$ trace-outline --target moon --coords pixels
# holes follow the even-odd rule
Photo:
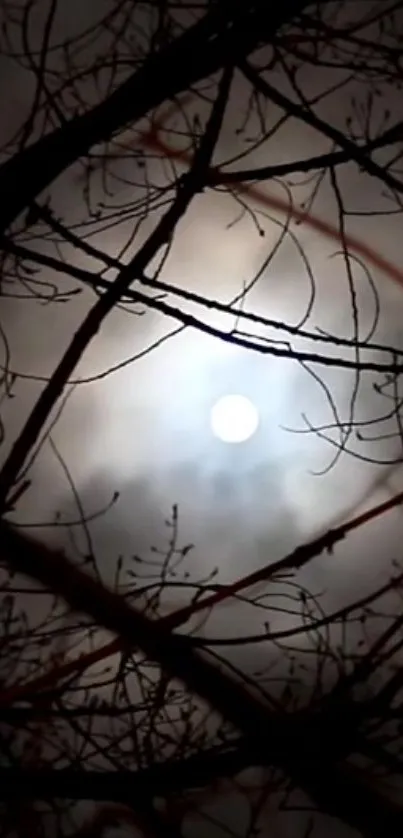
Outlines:
[[[259,424],[259,417],[257,409],[249,399],[241,395],[227,395],[222,397],[216,402],[211,411],[211,426],[213,433],[217,438],[226,443],[241,443],[253,436],[257,429]]]

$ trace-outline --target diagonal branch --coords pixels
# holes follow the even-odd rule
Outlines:
[[[157,297],[153,297],[132,288],[128,287],[122,290],[115,301],[125,298],[157,311],[165,316],[176,320],[184,326],[193,329],[230,344],[264,355],[284,358],[313,363],[327,367],[356,370],[368,372],[399,374],[403,371],[403,364],[396,359],[402,355],[401,350],[385,345],[364,343],[361,348],[371,351],[375,350],[385,353],[389,352],[394,360],[388,361],[356,360],[336,355],[328,355],[311,351],[294,350],[290,345],[281,346],[249,335],[245,336],[233,330],[226,331],[210,324]],[[209,309],[213,309],[274,328],[317,342],[326,343],[355,349],[359,343],[336,337],[309,334],[298,328],[293,328],[244,311],[175,286],[171,286],[161,281],[148,278],[143,274],[135,274],[139,283],[152,289],[174,294]],[[4,249],[16,255],[33,261],[75,278],[94,289],[104,288],[109,294],[117,284],[89,271],[15,244],[7,237],[3,237]],[[126,271],[134,262],[121,270]],[[0,500],[1,496],[1,471],[0,473]]]
[[[98,331],[103,321],[130,286],[134,279],[142,275],[150,262],[164,245],[168,242],[195,195],[203,188],[205,178],[220,131],[233,77],[233,69],[230,65],[223,73],[217,96],[204,134],[196,151],[191,169],[179,180],[176,198],[148,238],[130,262],[122,268],[116,280],[98,300],[81,323],[65,353],[38,399],[20,434],[6,459],[0,472],[0,507],[4,505],[8,494],[41,430],[63,390],[70,376],[92,339]]]
[[[338,145],[346,154],[351,161],[355,161],[361,169],[380,180],[393,191],[403,193],[403,183],[370,158],[365,151],[358,146],[341,132],[329,123],[323,120],[314,113],[290,99],[274,87],[265,79],[260,74],[246,59],[238,61],[238,65],[244,75],[253,86],[268,99],[288,113],[326,136]]]
[[[225,171],[221,168],[212,170],[208,181],[213,185],[221,185],[241,183],[248,181],[262,181],[297,173],[307,173],[313,170],[332,167],[351,162],[352,157],[350,148],[342,150],[321,154],[312,157],[286,163],[233,171]],[[394,144],[403,138],[403,122],[399,121],[378,137],[369,142],[364,146],[356,146],[360,155],[367,155],[371,152]]]
[[[97,144],[110,138],[115,132],[147,115],[150,111],[194,84],[218,71],[235,51],[247,54],[263,42],[269,42],[279,29],[309,4],[309,0],[285,0],[279,5],[273,5],[268,13],[266,0],[258,0],[251,5],[240,0],[221,0],[203,18],[167,47],[148,57],[142,68],[122,84],[105,100],[84,114],[75,117],[9,160],[0,167],[0,193],[2,197],[0,212],[0,231],[5,231],[24,209],[28,209],[34,199],[64,171]]]
[[[117,634],[128,644],[140,647],[149,658],[158,662],[164,671],[181,680],[247,737],[254,751],[263,755],[264,762],[283,770],[297,786],[304,790],[321,810],[341,819],[369,838],[382,838],[386,830],[394,834],[403,828],[403,811],[365,786],[351,767],[339,764],[338,759],[354,747],[354,729],[343,716],[343,728],[321,723],[321,719],[310,718],[306,712],[284,715],[274,714],[230,676],[210,663],[191,649],[186,637],[174,635],[132,607],[116,593],[103,586],[67,560],[61,552],[46,547],[13,529],[3,521],[0,525],[1,556],[15,570],[36,579],[65,600],[74,610],[88,614],[100,625]]]
[[[183,759],[168,760],[137,771],[81,771],[66,769],[57,770],[8,768],[0,770],[0,799],[19,799],[23,796],[29,796],[35,799],[50,799],[54,798],[81,799],[127,803],[134,803],[152,788],[153,796],[188,789],[200,788],[207,785],[215,778],[233,776],[249,765],[259,763],[260,758],[245,740],[238,739],[229,747],[214,747]]]
[[[280,560],[271,563],[227,585],[219,586],[217,591],[202,598],[161,619],[159,624],[166,628],[173,629],[182,625],[197,613],[203,612],[206,608],[210,609],[250,587],[271,579],[287,571],[293,571],[307,565],[312,559],[327,550],[329,552],[350,533],[375,520],[403,503],[403,493],[397,493],[388,500],[372,507],[341,525],[330,530],[311,541],[302,545]],[[112,641],[80,658],[71,660],[25,683],[12,685],[8,690],[3,690],[0,694],[0,708],[22,699],[32,700],[32,696],[59,683],[71,674],[83,671],[89,666],[114,654],[123,648],[121,638]],[[393,587],[398,581],[398,577],[389,584]]]
[[[286,322],[267,317],[252,311],[247,311],[230,303],[223,303],[218,300],[161,280],[143,276],[137,278],[140,284],[151,289],[176,296],[185,301],[193,303],[205,309],[215,311],[256,324],[316,343],[348,348],[360,348],[370,352],[377,351],[383,353],[388,353],[396,359],[403,355],[403,350],[391,345],[345,338],[334,335],[328,335],[304,329],[297,325],[292,325]],[[28,261],[51,269],[58,273],[68,275],[76,279],[95,290],[110,288],[111,281],[82,268],[48,255],[16,243],[7,236],[0,237],[0,241],[5,251],[24,261]],[[118,270],[122,270],[122,263],[85,242],[81,243],[80,239],[59,222],[53,221],[54,226],[68,241],[88,255],[102,262],[107,266]],[[128,289],[125,293],[125,298],[137,302],[136,290]]]

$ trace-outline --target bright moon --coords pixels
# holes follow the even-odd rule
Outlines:
[[[214,435],[226,443],[239,443],[245,441],[253,435],[257,429],[259,422],[258,412],[250,400],[243,396],[237,395],[228,395],[219,399],[211,410],[211,425]]]

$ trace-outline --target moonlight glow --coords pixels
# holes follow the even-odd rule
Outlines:
[[[243,396],[237,395],[228,395],[219,399],[211,410],[211,425],[214,435],[226,443],[239,443],[245,441],[253,435],[257,429],[259,422],[258,412],[250,400]]]

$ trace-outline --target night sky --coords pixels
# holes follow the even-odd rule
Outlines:
[[[23,524],[75,520],[79,516],[69,480],[73,480],[86,514],[95,518],[90,525],[96,555],[105,581],[111,581],[118,554],[149,556],[150,546],[162,547],[169,535],[165,524],[174,503],[178,505],[180,544],[194,543],[183,568],[194,579],[204,578],[217,568],[219,581],[229,581],[282,556],[303,541],[340,522],[353,511],[402,489],[401,470],[392,463],[401,457],[401,438],[394,436],[396,421],[372,422],[388,410],[388,400],[373,388],[381,376],[331,368],[250,352],[187,328],[132,363],[131,359],[181,324],[138,306],[124,304],[108,317],[83,359],[62,412],[32,469],[33,486],[20,501],[14,519]],[[262,267],[261,277],[247,296],[245,310],[310,330],[349,338],[353,336],[352,297],[340,242],[319,232],[311,222],[299,223],[291,213],[284,233],[285,214],[250,194],[243,198],[209,189],[195,199],[178,229],[159,279],[225,304],[238,296]],[[118,137],[105,196],[101,174],[95,163],[91,184],[91,206],[104,202],[101,219],[90,218],[83,194],[83,168],[76,164],[45,192],[56,215],[94,246],[114,257],[134,253],[164,211],[156,205],[130,240],[135,220],[121,208],[145,198],[150,185],[165,185],[185,163],[150,158],[145,169],[126,155],[128,149],[147,150],[142,138],[147,122]],[[364,255],[366,247],[401,268],[401,215],[381,214],[395,205],[381,183],[349,164],[337,169],[338,185],[350,214],[346,219],[346,235],[360,240],[362,250],[351,261],[361,340],[365,339],[375,319],[377,294],[380,310],[373,341],[403,349],[403,268],[401,284]],[[67,301],[51,303],[29,298],[30,284],[19,286],[20,299],[2,298],[1,325],[7,335],[12,369],[17,375],[13,399],[2,404],[6,453],[73,332],[95,298],[74,279],[43,270],[35,277],[64,291],[81,290]],[[359,531],[336,548],[334,555],[317,558],[300,577],[310,588],[323,596],[324,608],[341,606],[386,580],[392,558],[399,558],[403,520],[399,510]],[[343,131],[349,116],[354,120],[367,95],[365,84],[345,71],[320,71],[308,66],[299,73],[299,83],[311,101],[340,81],[340,87],[315,104],[315,113]],[[228,168],[283,163],[332,150],[331,140],[289,118],[265,143]],[[238,445],[227,445],[212,435],[209,412],[218,398],[230,392],[247,396],[259,410],[259,429],[251,439]],[[31,71],[2,56],[0,67],[1,139],[7,141],[27,114],[34,85]],[[260,130],[256,113],[243,127],[248,89],[238,73],[214,162],[221,166],[254,144]],[[226,634],[260,631],[262,616],[233,604],[214,614],[202,629],[207,635]],[[315,179],[303,173],[259,185],[260,192],[302,207],[312,193]],[[52,37],[82,28],[108,4],[82,3],[62,2]],[[169,116],[172,130],[163,140],[180,148],[188,118],[205,122],[209,107],[198,98]],[[55,245],[44,231],[25,235],[28,246],[71,260],[77,266],[100,268],[68,244]],[[338,209],[329,175],[319,184],[310,214],[338,228]],[[402,93],[381,82],[370,113],[375,127],[389,110],[390,124],[398,119]],[[307,352],[334,350],[244,321],[238,328]],[[164,299],[216,327],[234,328],[234,318],[184,302],[171,294]],[[362,422],[362,441],[353,432],[343,453],[333,463],[340,434],[333,421],[349,422],[355,388],[355,418]],[[227,652],[248,669],[259,667],[266,653],[257,647]],[[67,529],[46,527],[39,532],[46,539],[72,547]],[[292,618],[281,611],[281,586],[270,619],[271,627],[286,627]],[[274,127],[283,113],[270,103],[265,110],[266,125]],[[280,69],[270,79],[281,90],[289,92],[288,83]],[[42,30],[39,10],[31,21],[32,43]],[[85,537],[80,527],[73,527],[77,548],[85,550]],[[166,607],[177,607],[183,594],[170,591]],[[391,356],[367,352],[365,358],[386,361]],[[377,155],[378,163],[393,156],[390,149]],[[338,352],[348,359],[355,356],[351,349]],[[322,428],[322,438],[306,428]]]

